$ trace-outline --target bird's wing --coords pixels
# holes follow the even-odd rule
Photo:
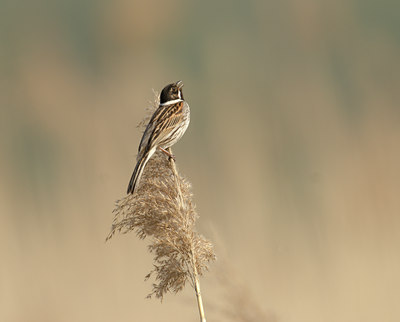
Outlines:
[[[153,131],[154,127],[155,124],[153,124],[151,119],[150,121],[146,127],[146,128],[142,136],[138,149],[139,156],[140,154],[146,146],[148,146],[150,136]],[[154,118],[154,115],[153,116]]]
[[[142,150],[146,148],[149,149],[163,141],[164,138],[168,137],[176,127],[183,119],[183,101],[178,103],[164,106],[160,106],[154,113],[151,118],[144,132],[141,140],[139,146],[138,152],[140,154]]]
[[[180,102],[178,103],[167,106],[164,106],[167,108],[161,113],[160,113],[158,118],[154,120],[155,126],[151,136],[152,146],[160,144],[165,140],[168,140],[168,138],[174,131],[184,119],[183,108],[184,102]]]

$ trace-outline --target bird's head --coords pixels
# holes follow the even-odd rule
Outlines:
[[[182,81],[178,81],[178,82],[170,84],[164,87],[160,95],[160,104],[162,104],[166,105],[170,102],[172,103],[179,100],[183,100],[183,93],[182,91],[183,83]]]

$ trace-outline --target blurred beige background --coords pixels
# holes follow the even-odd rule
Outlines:
[[[180,171],[191,180],[200,217],[197,229],[217,243],[222,265],[215,265],[201,282],[208,321],[233,321],[222,309],[230,306],[226,293],[232,287],[219,279],[226,269],[233,272],[241,294],[251,294],[251,303],[265,314],[265,321],[304,322],[400,321],[400,229],[400,2],[387,0],[273,1],[190,1],[0,0],[0,176],[0,322],[155,321],[198,321],[197,310],[192,290],[166,297],[163,303],[145,299],[152,285],[142,280],[153,265],[145,243],[131,234],[114,238],[108,243],[103,242],[111,226],[114,201],[124,196],[132,170],[141,133],[136,127],[153,97],[152,89],[160,91],[165,84],[181,79],[185,82],[184,94],[192,109],[191,127],[174,150]]]

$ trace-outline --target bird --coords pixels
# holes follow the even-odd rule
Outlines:
[[[190,109],[188,104],[184,99],[182,90],[183,86],[183,82],[180,81],[166,85],[161,92],[159,105],[147,125],[140,142],[138,149],[136,164],[127,189],[127,194],[133,194],[138,185],[144,169],[147,163],[153,155],[158,149],[167,155],[171,159],[175,160],[175,157],[167,150],[181,139],[188,127],[190,122]]]

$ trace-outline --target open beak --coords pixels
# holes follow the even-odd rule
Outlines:
[[[177,83],[176,81],[176,85],[180,91],[181,88],[182,90],[182,88],[184,85],[182,81],[180,79]]]

